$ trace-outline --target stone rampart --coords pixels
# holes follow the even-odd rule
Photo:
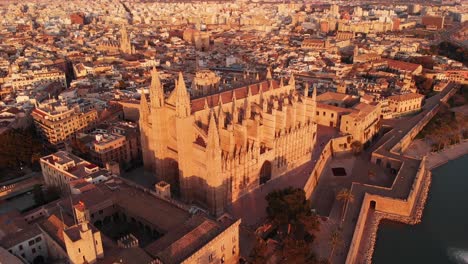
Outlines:
[[[405,199],[399,199],[385,196],[385,193],[392,189],[390,188],[366,185],[370,190],[365,192],[364,197],[350,247],[348,253],[346,261],[347,264],[351,264],[356,263],[358,256],[359,249],[364,238],[365,229],[371,227],[367,221],[369,218],[369,213],[373,213],[378,212],[383,214],[380,215],[388,215],[397,216],[402,219],[409,219],[415,216],[415,210],[419,200],[418,198],[421,194],[424,181],[430,177],[430,172],[425,169],[425,163],[424,160],[421,164],[411,190],[407,198]],[[352,183],[351,191],[355,188],[356,184]],[[374,194],[381,192],[383,194]],[[375,232],[376,230],[371,231]]]
[[[342,136],[344,137],[334,138],[327,142],[322,151],[304,187],[307,199],[308,197],[309,199],[318,183],[320,177],[329,160],[335,153],[346,152],[350,150],[349,136]]]
[[[394,146],[390,150],[392,153],[399,154],[403,153],[411,143],[413,140],[419,133],[427,124],[438,112],[441,106],[440,104],[436,104],[409,132]],[[440,102],[445,103],[458,91],[453,85],[448,88],[452,89],[440,99]]]
[[[412,159],[402,155],[416,136],[440,109],[440,104],[446,102],[457,90],[455,85],[451,84],[441,94],[438,103],[431,102],[421,118],[413,121],[415,125],[405,132],[400,130],[385,139],[382,143],[371,155],[371,162],[386,168],[399,172],[390,188],[358,183],[353,183],[350,190],[356,199],[355,205],[347,207],[344,218],[351,219],[357,216],[357,221],[349,245],[346,263],[366,262],[365,257],[366,253],[368,264],[371,258],[368,254],[372,251],[377,228],[372,229],[367,221],[375,221],[376,211],[380,216],[385,215],[390,219],[402,219],[403,222],[416,223],[422,214],[422,207],[418,209],[418,203],[425,202],[430,183],[430,173],[425,166],[425,156],[422,161]],[[310,197],[318,182],[320,176],[330,157],[336,152],[335,147],[342,146],[345,141],[335,145],[332,139],[324,148],[311,175],[304,188],[307,196]],[[368,245],[369,240],[373,241],[370,249],[362,246]],[[347,140],[343,136],[340,140]]]

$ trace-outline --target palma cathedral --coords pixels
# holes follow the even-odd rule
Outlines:
[[[228,205],[258,186],[284,174],[310,160],[316,139],[317,126],[315,121],[316,105],[316,93],[314,89],[312,96],[308,96],[308,87],[302,92],[296,91],[294,75],[286,85],[283,80],[273,80],[269,70],[264,81],[258,78],[254,83],[230,90],[218,90],[207,94],[191,97],[181,72],[175,83],[175,89],[166,97],[158,73],[154,68],[151,73],[151,80],[149,98],[142,92],[140,107],[140,124],[142,149],[145,169],[153,172],[159,180],[169,183],[184,202],[197,204],[208,209],[212,215],[221,215]]]

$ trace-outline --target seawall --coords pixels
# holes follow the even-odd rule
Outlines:
[[[431,172],[426,166],[426,156],[420,160],[409,157],[403,154],[417,135],[437,113],[440,109],[441,103],[445,103],[457,91],[458,85],[451,83],[437,95],[427,99],[420,113],[396,125],[392,130],[381,137],[368,151],[370,155],[370,162],[391,170],[398,172],[390,188],[353,182],[350,189],[356,202],[348,204],[344,216],[342,231],[343,241],[342,254],[337,254],[331,263],[370,263],[374,246],[376,233],[380,220],[386,218],[410,224],[414,224],[420,221],[431,181]],[[326,144],[313,169],[304,187],[307,199],[311,197],[327,164],[336,153],[350,151],[350,147],[344,150],[343,146],[349,146],[349,137],[345,136],[333,139]]]
[[[375,211],[373,221],[369,223],[370,225],[371,232],[370,242],[368,246],[368,252],[364,263],[372,263],[372,258],[378,230],[381,220],[385,219],[413,225],[421,222],[423,210],[426,203],[431,182],[431,173],[428,171],[429,177],[427,182],[421,191],[421,195],[419,200],[415,206],[415,213],[407,217],[379,211]],[[465,155],[468,155],[468,140],[451,146],[439,152],[433,152],[428,155],[427,156],[425,165],[428,170],[432,170],[447,163],[448,161],[453,160]]]
[[[379,189],[377,186],[369,187],[364,193],[358,218],[349,247],[346,262],[350,264],[357,263],[371,263],[378,226],[382,219],[388,219],[410,224],[415,224],[420,221],[428,193],[431,181],[431,174],[430,170],[427,166],[427,158],[425,155],[420,161],[403,155],[404,151],[408,148],[416,136],[439,111],[441,103],[445,103],[452,95],[456,93],[457,88],[454,84],[450,84],[443,92],[437,96],[439,100],[426,107],[423,112],[419,114],[415,120],[410,120],[411,124],[410,129],[406,131],[400,130],[373,151],[371,155],[371,161],[384,167],[398,169],[398,173],[392,186],[387,192],[375,193]],[[354,192],[355,196],[360,194],[358,192]],[[410,187],[409,191],[404,189]],[[416,166],[417,170],[413,170]],[[354,188],[354,182],[352,188]]]

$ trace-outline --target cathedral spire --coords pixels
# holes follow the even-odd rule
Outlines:
[[[304,97],[308,97],[309,87],[309,83],[307,82],[305,83],[304,94],[303,93]]]
[[[258,72],[256,74],[256,81],[259,81],[260,79]]]
[[[264,98],[263,89],[262,85],[259,85],[259,96],[260,102],[263,101]]]
[[[250,119],[252,111],[251,104],[251,103],[248,97],[246,97],[245,102],[245,113],[243,119],[246,120]]]
[[[218,128],[213,110],[211,110],[210,113],[210,118],[208,130],[207,143],[207,150],[216,151],[220,149],[219,139]],[[214,152],[211,153],[214,154]]]
[[[221,101],[219,101],[218,116],[218,122],[219,128],[224,128],[225,120],[225,115],[222,105]]]
[[[204,99],[204,108],[207,109],[209,108],[209,104],[206,96]]]
[[[314,119],[312,120],[315,121],[316,121],[317,116],[316,115],[317,104],[316,99],[316,87],[314,87],[312,97],[312,115]]]
[[[295,85],[295,80],[294,75],[292,72],[289,80],[288,85],[293,87],[294,89]]]
[[[143,88],[141,91],[140,108],[140,123],[142,123],[147,124],[149,121],[149,108],[145,93],[144,92]]]
[[[164,93],[162,85],[160,79],[159,74],[155,67],[151,70],[151,77],[150,94],[151,108],[158,108],[163,106],[164,104]]]
[[[244,113],[243,120],[247,120],[250,119],[252,110],[251,108],[251,104],[252,90],[250,85],[246,88],[248,89],[247,94],[244,101]],[[261,87],[259,84],[259,89],[261,89]],[[258,76],[258,73],[257,74]]]
[[[232,92],[232,100],[233,104],[235,104],[236,98],[236,94],[234,89]]]
[[[312,100],[315,104],[316,102],[316,87],[314,87],[312,96]]]
[[[222,186],[224,180],[225,180],[222,174],[222,151],[220,145],[220,139],[219,135],[218,128],[214,114],[212,110],[210,112],[210,118],[207,137],[205,153],[206,153],[205,160],[206,158],[206,181],[208,185],[213,188],[207,188],[207,195],[213,198],[212,202],[214,203],[214,210],[223,210],[217,208],[222,207],[223,194],[215,190]]]
[[[175,95],[176,107],[176,113],[177,117],[187,117],[191,114],[190,111],[190,98],[188,93],[186,87],[183,77],[182,72],[179,72],[179,76],[178,79],[177,84],[174,91]]]
[[[267,69],[267,73],[266,78],[267,80],[271,80],[272,78],[271,68],[269,66]]]
[[[284,81],[282,76],[280,79],[280,87],[284,87]]]
[[[235,124],[239,122],[239,115],[236,103],[236,98],[235,93],[233,90],[232,103],[232,123]]]
[[[274,89],[273,80],[270,80],[269,83],[269,91],[273,91]]]

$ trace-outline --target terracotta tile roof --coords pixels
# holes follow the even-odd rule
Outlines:
[[[395,101],[404,101],[409,100],[425,98],[423,97],[425,96],[417,93],[406,93],[408,94],[395,95],[388,97],[388,100]]]
[[[0,235],[2,234],[4,235],[14,233],[26,228],[27,228],[28,224],[26,223],[24,219],[17,210],[10,210],[12,211],[5,212],[0,215]]]
[[[18,244],[40,235],[41,233],[40,229],[36,226],[31,226],[27,228],[13,234],[11,234],[5,237],[0,241],[0,245],[5,248],[7,249],[12,247]]]
[[[317,102],[330,100],[343,101],[350,99],[351,96],[346,94],[340,93],[330,92],[326,92],[317,96]]]
[[[320,109],[324,109],[334,111],[340,113],[341,113],[351,112],[356,111],[352,109],[339,107],[331,105],[321,103],[317,103],[317,111],[320,111]]]
[[[270,85],[269,81],[261,81],[261,82],[233,89],[234,90],[225,91],[215,94],[204,97],[199,98],[191,100],[191,105],[192,113],[199,111],[204,109],[205,105],[205,97],[209,107],[214,107],[218,105],[220,96],[223,103],[227,103],[232,101],[233,95],[235,92],[235,98],[238,100],[243,99],[247,97],[249,86],[252,95],[256,95],[260,93],[260,90],[264,91],[264,92],[268,90]],[[273,89],[279,88],[279,83],[276,81],[272,81]]]
[[[198,216],[194,216],[177,229],[170,232],[160,239],[147,246],[145,249],[149,254],[160,259],[165,264],[179,263],[190,256],[212,239],[220,233],[223,229],[219,223]]]
[[[167,232],[170,230],[177,228],[188,219],[190,218],[190,213],[187,211],[176,206],[164,200],[124,184],[120,184],[118,190],[113,191],[104,185],[96,185],[106,199],[112,199],[114,204],[120,207],[131,215],[136,215],[145,220],[157,226],[162,231]],[[83,197],[87,196],[89,194],[97,191],[92,190],[85,193]],[[148,208],[152,208],[152,210],[148,210]],[[169,215],[172,217],[167,217]]]
[[[389,64],[387,65],[391,68],[401,69],[400,70],[412,72],[416,70],[417,68],[421,66],[422,65],[407,62],[389,59],[383,59]]]
[[[65,248],[64,238],[63,233],[63,228],[67,228],[68,226],[64,223],[55,215],[51,215],[47,220],[40,224],[41,228],[59,244],[64,248]]]

